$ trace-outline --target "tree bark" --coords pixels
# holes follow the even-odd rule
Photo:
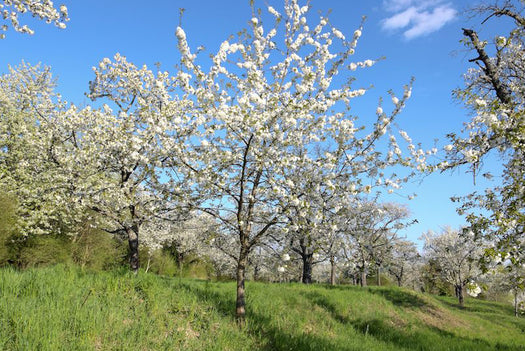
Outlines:
[[[335,278],[335,261],[333,256],[330,256],[331,271],[330,274],[330,283],[331,285],[335,285],[336,283]]]
[[[484,48],[484,44],[480,41],[477,34],[474,30],[468,29],[463,28],[463,34],[468,37],[476,50],[479,56],[475,58],[468,61],[474,62],[479,61],[483,62],[484,67],[481,68],[484,72],[490,83],[493,87],[499,100],[503,103],[508,104],[512,103],[512,97],[511,93],[509,89],[501,80],[498,73],[498,69],[491,60]]]
[[[363,268],[361,271],[360,284],[362,287],[366,287],[367,285],[367,276],[366,269]]]
[[[247,261],[247,254],[246,250],[241,248],[241,250],[238,262],[236,275],[237,283],[236,309],[236,320],[239,327],[243,328],[246,324],[246,320],[245,303],[246,305],[245,296],[245,276]]]
[[[302,255],[303,266],[302,283],[307,284],[311,284],[312,282],[312,274],[313,258],[313,254],[311,253]]]
[[[139,226],[135,224],[130,228],[126,228],[126,233],[127,233],[130,252],[130,267],[132,271],[136,274],[138,272],[140,264],[139,259]]]
[[[381,266],[378,266],[377,269],[377,280],[378,286],[381,286]]]
[[[461,284],[456,286],[456,292],[459,304],[462,308],[464,305],[464,301],[463,284],[462,286]]]

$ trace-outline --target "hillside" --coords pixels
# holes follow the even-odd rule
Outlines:
[[[248,328],[240,332],[233,321],[234,293],[234,282],[212,282],[162,277],[144,273],[134,276],[126,271],[100,272],[86,272],[76,268],[57,266],[18,272],[11,269],[0,269],[0,350],[177,350],[479,350],[525,350],[525,319],[512,317],[512,307],[492,302],[467,299],[465,309],[458,309],[454,299],[417,294],[408,290],[395,288],[340,286],[333,287],[316,285],[248,283]]]

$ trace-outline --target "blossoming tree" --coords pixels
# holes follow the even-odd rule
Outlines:
[[[362,200],[356,202],[346,209],[346,216],[342,217],[340,226],[343,237],[343,242],[345,255],[352,260],[360,274],[360,282],[361,286],[367,286],[367,278],[372,264],[377,264],[379,274],[381,265],[386,258],[397,238],[397,232],[413,223],[407,220],[409,214],[408,209],[404,206],[392,203],[378,203],[374,201],[366,201]]]
[[[420,257],[414,242],[404,239],[397,239],[392,246],[392,250],[388,256],[387,255],[386,263],[388,271],[396,280],[399,287],[404,283],[408,275],[414,271],[414,267],[417,267],[417,263]]]
[[[48,234],[59,231],[63,227],[73,228],[77,222],[80,209],[72,199],[73,192],[70,175],[61,170],[59,160],[71,150],[72,145],[68,138],[67,130],[61,122],[69,112],[68,106],[55,91],[55,83],[49,68],[22,63],[19,67],[10,67],[9,73],[0,76],[0,187],[14,196],[18,203],[17,212],[18,221],[17,225],[19,233],[25,236],[36,234]]]
[[[524,42],[525,24],[523,1],[518,2],[507,1],[494,5],[483,5],[475,9],[476,13],[485,16],[484,22],[496,18],[507,18],[515,24],[507,35],[498,36],[491,42],[480,39],[477,31],[470,29],[463,29],[465,45],[474,52],[475,57],[468,61],[476,64],[465,73],[466,88],[456,90],[456,96],[463,100],[474,116],[470,122],[465,125],[464,134],[449,134],[452,144],[445,147],[447,154],[447,161],[441,164],[443,169],[452,169],[464,164],[470,165],[475,173],[479,171],[488,155],[497,153],[503,162],[500,185],[489,188],[482,194],[475,193],[454,200],[463,202],[458,210],[461,214],[465,213],[473,231],[479,235],[486,235],[496,238],[497,244],[490,254],[501,253],[515,256],[525,245],[525,204],[523,195],[525,190],[525,122],[524,106],[525,66]],[[485,170],[484,176],[490,179],[494,176]],[[485,210],[479,214],[478,208]]]
[[[181,88],[190,100],[195,102],[195,129],[200,135],[185,153],[176,155],[186,165],[187,177],[197,181],[205,200],[199,208],[215,217],[225,232],[236,238],[239,249],[235,256],[237,267],[237,293],[236,314],[240,325],[245,321],[245,275],[248,258],[254,247],[267,236],[271,228],[286,223],[286,215],[291,205],[307,208],[289,175],[300,174],[305,178],[296,180],[316,188],[316,184],[329,185],[342,168],[348,177],[342,176],[340,180],[358,191],[369,191],[373,187],[363,180],[368,174],[379,175],[389,162],[399,160],[401,151],[393,134],[386,142],[392,145],[392,151],[383,154],[373,146],[391,128],[393,119],[402,108],[410,93],[410,87],[406,87],[404,94],[400,99],[392,94],[393,112],[387,115],[379,106],[367,133],[350,112],[353,99],[365,94],[368,90],[352,88],[352,70],[374,66],[374,60],[355,62],[351,60],[362,32],[360,27],[348,38],[324,17],[313,25],[308,24],[310,6],[300,6],[298,0],[286,1],[283,14],[270,6],[265,12],[255,10],[248,29],[242,31],[236,39],[224,41],[216,54],[212,56],[210,69],[204,69],[188,44],[186,34],[180,26],[176,31],[181,58],[179,78]],[[415,163],[426,155],[409,142],[411,159]],[[386,178],[381,181],[394,184],[398,181]],[[310,169],[310,173],[300,173],[304,169]]]
[[[423,235],[424,243],[424,254],[427,259],[432,259],[439,268],[439,273],[443,279],[454,286],[456,296],[461,307],[464,303],[464,290],[466,286],[478,276],[481,272],[478,267],[478,262],[483,252],[483,246],[479,242],[474,240],[474,233],[467,231],[463,233],[457,230],[450,228],[445,228],[441,234],[430,231]]]
[[[0,39],[5,39],[5,33],[8,29],[9,25],[17,32],[31,34],[35,32],[26,25],[21,25],[19,19],[20,15],[27,13],[42,20],[44,20],[48,23],[53,23],[58,27],[62,29],[66,27],[65,22],[69,21],[68,14],[68,8],[64,5],[60,5],[58,9],[54,7],[53,1],[47,0],[2,0],[0,3],[0,14],[4,22],[0,27]]]
[[[70,155],[62,161],[75,176],[75,192],[79,202],[103,216],[107,224],[105,230],[112,232],[123,232],[127,236],[130,249],[130,267],[136,272],[139,267],[139,233],[142,225],[158,217],[181,218],[190,213],[184,206],[182,184],[188,185],[188,181],[179,177],[174,160],[167,165],[162,164],[168,157],[168,150],[175,150],[179,144],[181,135],[186,132],[183,121],[184,112],[189,102],[182,101],[172,93],[174,79],[166,72],[153,72],[145,66],[139,68],[117,53],[113,61],[105,57],[94,70],[95,78],[90,84],[90,98],[107,102],[97,109],[87,108],[73,111],[65,121],[75,141],[75,147]]]

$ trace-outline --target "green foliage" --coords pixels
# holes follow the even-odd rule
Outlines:
[[[16,211],[16,200],[10,195],[0,190],[0,266],[3,266],[13,259],[10,247],[11,238],[15,235]]]
[[[65,235],[37,235],[26,238],[23,246],[20,250],[18,258],[18,265],[23,268],[52,265],[60,263],[67,263],[71,262],[71,242],[69,237]]]
[[[432,294],[443,296],[454,296],[454,287],[443,279],[441,277],[440,269],[439,265],[434,261],[436,260],[430,259],[423,267],[421,273],[421,277],[423,285],[423,291]]]
[[[525,343],[525,319],[513,317],[510,305],[467,298],[464,309],[457,308],[455,298],[431,296],[393,287],[388,287],[324,286],[320,285],[248,283],[248,326],[242,331],[235,324],[233,307],[234,296],[231,292],[235,286],[234,282],[212,282],[178,278],[163,277],[141,271],[136,276],[124,269],[96,273],[69,266],[59,266],[19,271],[0,268],[0,349],[5,350],[180,350],[438,350],[522,350]]]
[[[106,232],[97,229],[92,226],[87,221],[80,229],[77,235],[73,239],[71,246],[71,255],[73,262],[81,266],[96,270],[110,269],[122,264],[127,256],[127,243],[118,240],[112,235]]]
[[[161,275],[173,276],[176,275],[179,270],[177,265],[173,257],[169,253],[162,250],[157,250],[151,253],[145,247],[139,252],[140,256],[140,261],[142,262],[143,268],[148,270],[150,272]]]
[[[206,279],[213,275],[209,271],[211,271],[210,264],[192,255],[184,256],[178,255],[169,247],[150,253],[146,247],[143,247],[140,252],[140,258],[143,268],[149,272],[161,275],[198,278],[202,279]]]

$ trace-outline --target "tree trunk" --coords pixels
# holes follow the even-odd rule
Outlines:
[[[378,266],[377,269],[377,280],[378,286],[381,286],[381,266]]]
[[[514,316],[517,317],[518,317],[518,292],[517,288],[514,292]]]
[[[148,253],[148,258],[147,265],[145,270],[146,274],[149,270],[151,262],[151,254]]]
[[[361,271],[360,284],[362,287],[366,287],[367,285],[367,277],[366,270],[363,268]]]
[[[397,277],[398,287],[402,287],[401,286],[404,270],[404,264],[401,268],[401,269],[398,276],[395,277]]]
[[[311,284],[312,282],[312,274],[313,258],[313,254],[309,253],[311,254],[303,254],[302,256],[303,266],[302,283],[307,284]]]
[[[247,261],[247,254],[246,250],[241,248],[241,250],[238,262],[236,275],[237,283],[236,309],[236,316],[237,324],[242,328],[246,325],[245,314],[245,276]]]
[[[330,274],[330,283],[331,285],[335,285],[336,284],[335,279],[335,261],[333,256],[330,256],[331,271]]]
[[[463,288],[463,284],[462,286],[461,284],[456,286],[456,292],[459,304],[462,308],[464,305],[464,299]]]
[[[130,267],[132,271],[136,274],[138,272],[140,264],[139,261],[139,237],[138,239],[139,231],[139,226],[135,224],[130,228],[127,228],[126,231],[128,238],[129,247],[130,251]]]

